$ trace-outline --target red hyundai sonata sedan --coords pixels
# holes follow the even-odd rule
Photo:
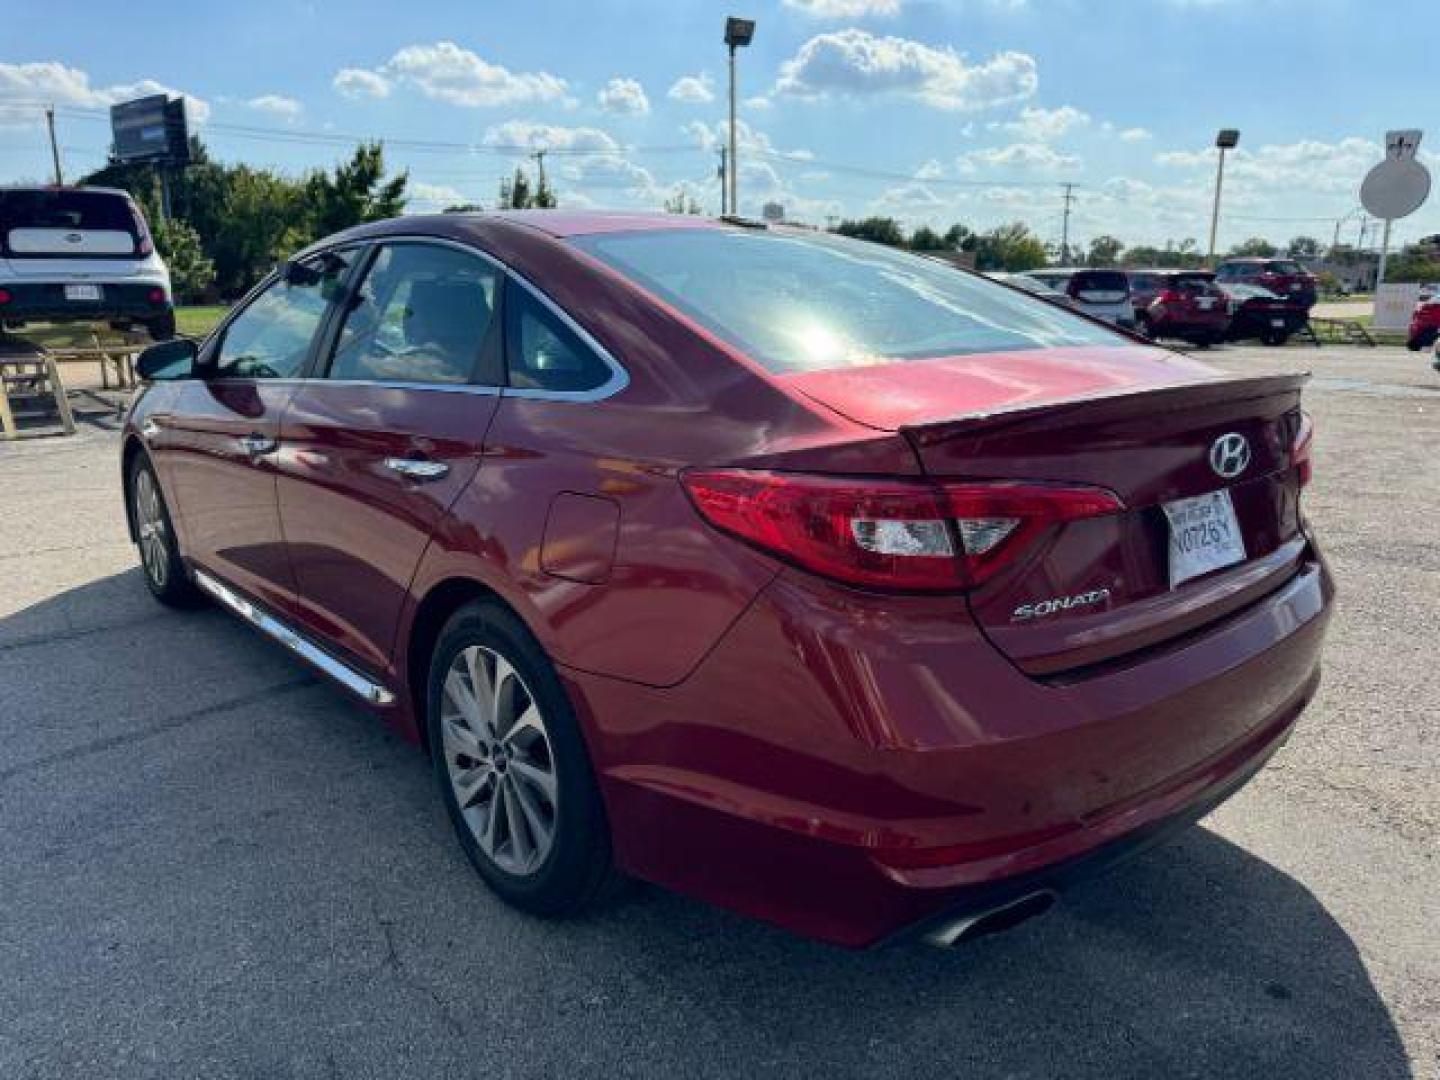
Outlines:
[[[202,345],[170,341],[142,357],[148,383],[124,425],[123,472],[129,521],[150,590],[168,605],[217,601],[319,668],[428,750],[458,838],[483,879],[507,901],[537,914],[573,913],[628,874],[830,941],[857,947],[916,933],[946,943],[1035,914],[1066,884],[1193,821],[1242,785],[1283,742],[1314,691],[1333,586],[1300,511],[1311,448],[1299,377],[1231,378],[1062,308],[930,260],[824,234],[686,217],[549,212],[403,218],[346,231],[296,256],[250,294]]]

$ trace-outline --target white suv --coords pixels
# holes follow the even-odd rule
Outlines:
[[[1027,271],[1030,276],[1067,295],[1077,309],[1126,329],[1134,330],[1137,324],[1127,275],[1122,271],[1110,269],[1082,268],[1045,268]]]
[[[14,327],[29,321],[106,321],[116,324],[143,324],[156,340],[174,337],[175,323],[169,270],[156,251],[142,212],[125,191],[95,187],[0,187],[0,327]]]

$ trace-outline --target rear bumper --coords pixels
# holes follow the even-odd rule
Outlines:
[[[161,279],[129,278],[123,281],[47,282],[0,282],[0,286],[10,295],[10,301],[0,305],[0,321],[44,321],[48,322],[89,321],[124,318],[153,319],[172,309],[168,283]],[[65,284],[99,285],[102,297],[97,301],[74,301],[65,299]],[[155,289],[163,291],[164,299],[157,302],[149,298]]]
[[[849,946],[869,946],[965,911],[984,909],[1039,887],[1059,888],[1196,819],[1243,784],[1282,743],[1314,692],[1332,588],[1322,564],[1311,560],[1288,584],[1219,624],[1132,664],[1066,684],[1021,675],[942,598],[868,598],[785,573],[767,588],[694,674],[679,686],[659,690],[569,671],[565,676],[587,726],[622,867],[638,876],[814,937]]]

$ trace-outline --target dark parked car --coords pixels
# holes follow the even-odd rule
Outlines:
[[[1233,341],[1256,339],[1267,345],[1283,345],[1295,333],[1302,329],[1308,320],[1308,310],[1299,303],[1257,286],[1240,284],[1221,285],[1230,302],[1231,316],[1227,338]]]
[[[1129,272],[1132,288],[1132,298],[1140,331],[1150,337],[1179,339],[1204,347],[1224,340],[1230,323],[1229,305],[1226,295],[1215,285],[1215,274],[1202,271],[1165,271],[1161,272]]]
[[[550,916],[576,911],[631,874],[831,942],[860,946],[915,932],[944,943],[1041,912],[1065,884],[1194,821],[1246,782],[1284,741],[1315,690],[1333,586],[1299,509],[1312,461],[1299,375],[1234,379],[1002,286],[910,254],[824,234],[655,215],[548,212],[412,217],[350,229],[299,254],[237,305],[206,341],[152,346],[122,440],[126,506],[149,589],[167,605],[213,599],[310,662],[427,749],[459,841],[484,881],[513,905]]]
[[[1299,304],[1307,311],[1317,302],[1317,277],[1304,270],[1295,260],[1280,258],[1235,258],[1226,260],[1217,267],[1216,280],[1220,285],[1243,284],[1258,286]]]

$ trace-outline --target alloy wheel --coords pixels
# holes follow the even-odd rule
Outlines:
[[[152,473],[147,469],[141,469],[136,475],[134,489],[134,502],[135,518],[141,556],[145,571],[155,588],[163,590],[167,582],[169,570],[169,552],[166,523],[159,492]]]
[[[544,862],[554,842],[557,827],[558,787],[550,738],[540,706],[514,666],[496,651],[480,645],[463,648],[451,663],[442,687],[440,723],[447,774],[463,819],[482,852],[500,869],[520,877],[535,872]]]

